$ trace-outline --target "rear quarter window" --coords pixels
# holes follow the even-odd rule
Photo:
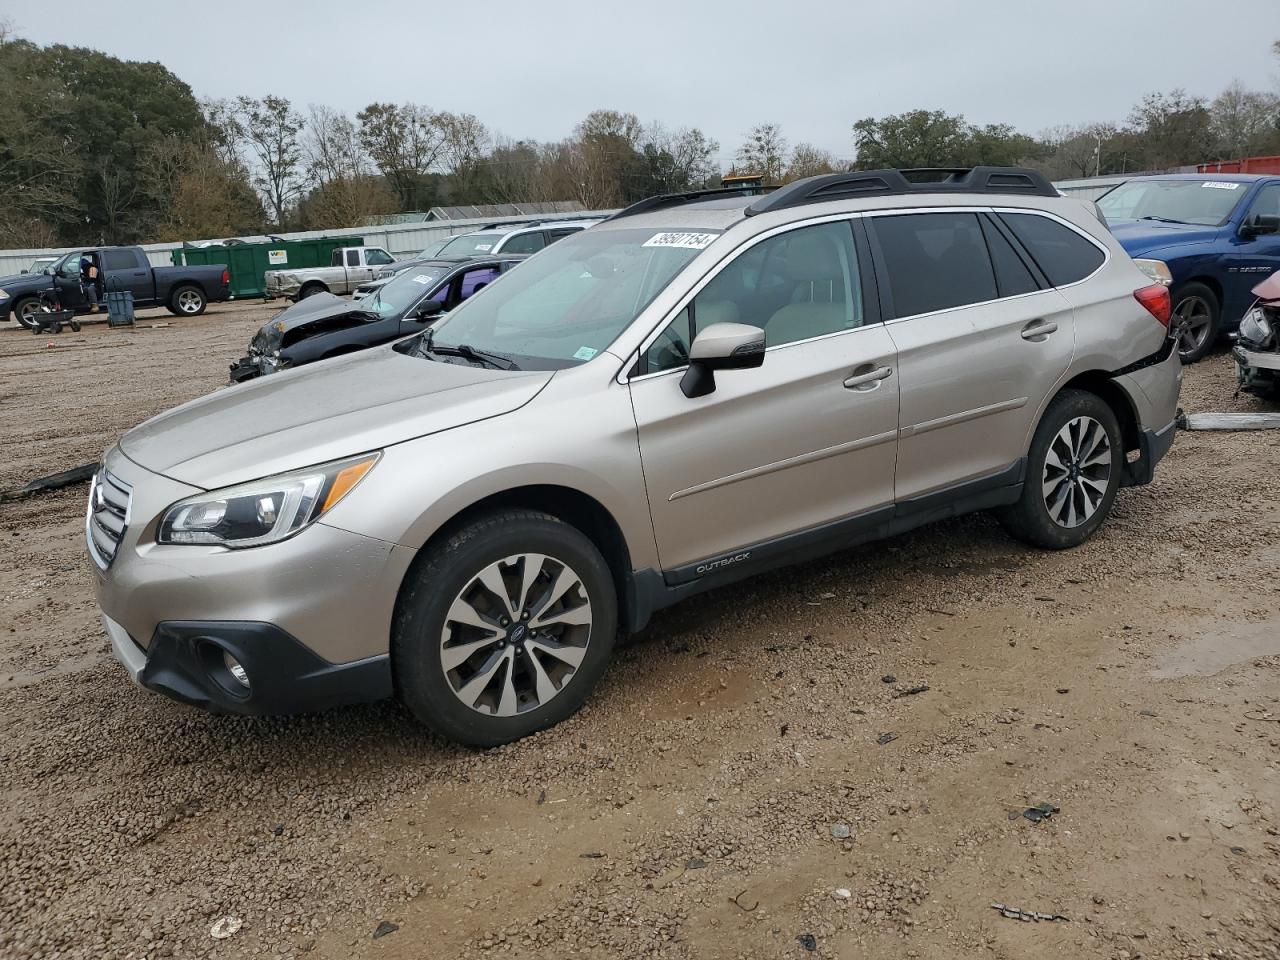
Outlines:
[[[1027,250],[1053,286],[1061,286],[1079,281],[1096,271],[1106,259],[1101,249],[1075,231],[1048,217],[1033,214],[1001,213],[1000,217]]]

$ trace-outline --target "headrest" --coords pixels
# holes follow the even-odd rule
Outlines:
[[[807,282],[817,280],[842,280],[843,276],[837,248],[830,238],[808,231],[793,237],[787,246],[786,269],[790,279],[797,282]]]

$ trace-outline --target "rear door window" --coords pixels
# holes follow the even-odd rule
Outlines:
[[[895,316],[900,318],[994,300],[998,295],[994,271],[977,213],[964,212],[936,212],[872,217],[871,221],[887,271]]]
[[[1045,216],[1029,213],[1000,213],[1000,217],[1033,257],[1042,272],[1053,286],[1061,286],[1079,281],[1096,271],[1105,260],[1105,255],[1099,247],[1062,223]]]
[[[359,250],[351,249],[346,252],[346,265],[349,267],[354,267],[359,266]]]
[[[137,268],[138,264],[134,251],[125,249],[126,250],[107,250],[103,252],[105,270],[112,271],[130,270]]]

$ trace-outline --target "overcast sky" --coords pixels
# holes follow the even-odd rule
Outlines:
[[[28,40],[94,47],[124,59],[160,61],[190,85],[198,97],[279,94],[299,104],[324,103],[353,112],[372,101],[411,100],[439,109],[474,113],[495,132],[512,138],[559,139],[595,107],[625,110],[672,127],[698,126],[720,142],[726,163],[753,123],[776,120],[792,144],[806,140],[845,158],[854,155],[850,127],[858,119],[926,107],[964,114],[972,123],[1007,122],[1031,134],[1056,124],[1122,120],[1144,92],[1179,88],[1211,98],[1235,77],[1254,88],[1280,88],[1270,42],[1280,38],[1280,0],[978,0],[897,0],[875,4],[850,0],[720,0],[593,0],[469,0],[433,3],[372,0],[297,0],[290,2],[161,3],[156,0],[63,0],[41,13],[35,0],[0,0],[0,13]]]

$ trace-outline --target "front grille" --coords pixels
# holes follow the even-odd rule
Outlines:
[[[86,534],[89,552],[95,563],[102,569],[107,569],[114,560],[125,532],[129,514],[131,487],[108,472],[104,466],[94,478],[90,492],[86,523]]]

